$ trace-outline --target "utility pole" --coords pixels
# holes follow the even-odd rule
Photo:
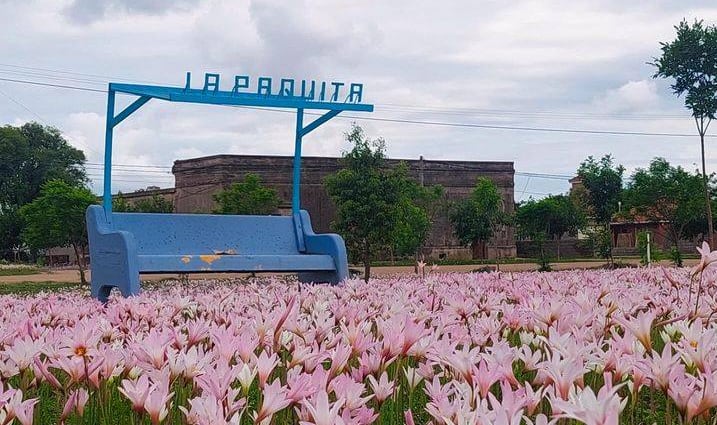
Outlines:
[[[421,155],[419,158],[419,182],[421,186],[424,186],[424,157]]]

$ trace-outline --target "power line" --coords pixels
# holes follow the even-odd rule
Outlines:
[[[126,80],[126,77],[120,77],[78,72],[73,71],[59,70],[47,68],[37,67],[33,67],[10,64],[0,63],[0,66],[8,68],[24,69],[28,70],[43,71],[58,73],[63,74],[74,75],[88,77],[94,77],[104,79],[101,81],[107,82],[109,78],[109,80]],[[162,84],[154,81],[132,79],[132,80],[141,82],[145,82],[155,84]]]
[[[585,118],[636,119],[687,119],[686,115],[666,114],[643,114],[605,113],[587,112],[536,110],[529,111],[523,110],[465,107],[449,107],[423,104],[419,105],[411,105],[391,103],[376,104],[384,109],[404,111],[465,114],[508,115],[514,114],[523,115],[530,115],[573,119],[578,118]],[[39,73],[35,71],[48,72],[58,74],[72,75],[92,78],[75,78],[76,81],[86,81],[92,83],[108,84],[110,80],[131,80],[124,77],[120,77],[53,69],[49,68],[25,66],[12,64],[0,63],[0,67],[19,69],[24,71],[0,70],[0,72],[20,74],[24,75],[28,74],[49,78],[69,78],[65,77],[49,76],[45,73]],[[130,79],[135,81],[153,84],[164,84],[157,81]]]
[[[8,94],[1,90],[0,89],[0,94],[1,94],[14,103],[33,115],[41,121],[45,121],[41,116],[22,103],[12,97]]]
[[[106,86],[107,82],[106,81],[89,79],[84,78],[80,78],[69,76],[55,75],[35,72],[23,71],[7,70],[0,68],[0,74],[7,76],[36,77],[44,79],[55,80],[61,80],[81,83],[88,84]]]
[[[140,165],[120,164],[112,164],[112,167],[127,167],[148,168],[153,168],[170,169],[173,167],[172,166],[150,165]],[[91,165],[105,166],[104,165],[103,163],[94,163],[86,162],[86,164]]]
[[[425,114],[448,115],[471,116],[506,118],[518,118],[552,120],[589,120],[593,121],[598,120],[633,121],[683,121],[691,118],[684,115],[666,115],[618,114],[582,113],[565,113],[557,111],[546,112],[530,111],[490,110],[455,110],[448,108],[425,108],[419,107],[399,108],[381,105],[376,105],[381,107],[381,110],[388,111],[402,112],[412,114]]]
[[[608,135],[650,136],[669,137],[695,137],[695,135],[678,133],[655,133],[649,132],[627,131],[597,130],[575,129],[550,128],[546,127],[510,126],[464,123],[456,123],[433,121],[426,121],[369,117],[365,117],[344,115],[343,118],[347,118],[357,120],[366,120],[384,122],[403,123],[421,125],[428,125],[450,127],[475,128],[503,130],[522,131],[530,131],[560,133],[587,134]],[[717,137],[717,136],[705,136],[708,137]]]
[[[457,123],[434,121],[427,121],[360,116],[350,115],[338,115],[337,118],[350,119],[361,121],[372,121],[402,123],[421,125],[428,125],[450,127],[491,129],[500,130],[527,131],[586,134],[607,135],[651,136],[666,137],[697,137],[693,134],[677,133],[661,133],[630,131],[596,130],[578,129],[571,129],[540,127],[492,125],[485,124],[463,123]],[[239,108],[261,110],[293,114],[293,111],[282,110],[273,108],[242,106],[236,106]],[[305,115],[320,116],[323,114],[317,113],[305,112]],[[717,137],[717,135],[705,135],[711,138]]]
[[[50,87],[68,89],[79,90],[91,92],[104,93],[108,92],[105,90],[88,88],[84,87],[66,85],[46,83],[41,82],[24,80],[7,78],[0,78],[0,81],[4,81],[18,83]]]
[[[40,115],[18,100],[12,97],[6,93],[0,90],[0,93],[16,104],[20,106],[27,111],[37,117],[40,121],[46,125],[48,125],[47,120],[43,119]],[[83,146],[90,151],[100,155],[100,154],[88,145],[83,143],[79,143],[77,140],[73,140],[77,143]],[[70,140],[74,139],[68,135],[67,132],[62,131],[62,132],[66,138],[67,136]]]
[[[491,129],[495,130],[526,131],[558,133],[577,134],[607,135],[628,136],[646,136],[691,138],[696,136],[694,134],[653,132],[631,131],[601,130],[577,129],[544,127],[518,126],[510,126],[485,124],[429,121],[388,118],[356,116],[354,115],[339,115],[338,118],[349,119],[360,121],[371,121],[447,127]],[[4,81],[50,87],[102,93],[106,93],[106,90],[94,89],[85,87],[46,83],[34,81],[4,78],[0,78],[0,81]],[[271,108],[239,106],[240,108],[262,110],[294,114],[293,111],[278,110]],[[306,115],[320,116],[322,114],[306,112]],[[707,135],[704,137],[713,138],[717,137],[717,135]]]

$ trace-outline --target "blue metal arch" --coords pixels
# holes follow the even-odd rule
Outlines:
[[[333,96],[329,102],[325,100],[323,94],[317,100],[307,97],[293,95],[293,80],[286,80],[291,82],[291,96],[284,93],[284,86],[289,84],[282,80],[282,94],[275,94],[237,92],[236,87],[248,87],[248,76],[245,81],[236,76],[235,90],[229,91],[219,91],[219,76],[215,74],[205,74],[204,89],[189,89],[190,76],[187,72],[187,85],[183,87],[174,87],[113,83],[109,83],[105,140],[103,206],[108,223],[112,222],[112,188],[111,183],[112,169],[113,132],[115,127],[152,99],[178,102],[219,105],[285,108],[296,110],[296,122],[292,185],[292,213],[298,250],[302,253],[306,250],[300,213],[301,208],[300,187],[302,138],[343,111],[373,112],[374,105],[360,103],[362,95],[354,92],[354,87],[363,88],[361,84],[352,84],[349,98],[358,102],[338,102],[338,96]],[[115,115],[115,99],[117,93],[139,96],[134,102]],[[307,125],[304,125],[304,113],[306,109],[328,111]],[[260,84],[259,91],[265,88]],[[239,85],[239,81],[243,81],[243,85]]]

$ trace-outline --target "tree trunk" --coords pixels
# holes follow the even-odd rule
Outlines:
[[[84,259],[84,250],[81,250],[77,244],[73,243],[72,242],[72,246],[75,253],[79,272],[80,276],[80,281],[82,285],[87,285],[87,282],[85,274]]]
[[[364,248],[363,256],[364,270],[364,279],[367,284],[370,278],[371,268],[371,261],[370,250],[368,245],[365,245]]]
[[[708,225],[708,232],[707,239],[709,242],[711,249],[715,249],[714,238],[713,220],[712,215],[711,203],[708,184],[708,177],[706,173],[705,156],[705,140],[704,142],[705,134],[704,127],[703,125],[699,127],[701,146],[702,173],[704,190]]]
[[[483,259],[487,257],[486,252],[486,245],[484,241],[475,240],[470,244],[472,256],[473,260],[479,259]]]
[[[561,256],[561,237],[558,237],[557,240],[557,259],[560,260]]]
[[[679,242],[674,240],[675,258],[676,267],[681,267],[683,266],[683,262],[681,253],[679,249]]]

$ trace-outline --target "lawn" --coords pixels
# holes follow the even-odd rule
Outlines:
[[[41,270],[35,267],[25,266],[10,267],[4,266],[0,266],[0,276],[9,276],[26,275],[30,275],[37,274],[41,273]]]
[[[46,285],[39,291],[0,296],[0,417],[14,415],[21,424],[316,424],[467,424],[713,424],[717,413],[717,342],[715,275],[710,269],[691,278],[687,269],[638,269],[537,273],[430,274],[424,278],[410,277],[347,282],[340,286],[306,285],[284,280],[171,282],[153,286],[134,299],[113,298],[104,306],[88,297],[86,288]]]
[[[44,292],[49,292],[58,293],[67,290],[71,290],[76,291],[82,288],[79,283],[61,283],[48,281],[46,282],[31,282],[9,283],[4,283],[0,284],[0,295],[16,295],[20,296],[25,295],[33,295]],[[87,287],[87,293],[89,293],[89,289]]]

